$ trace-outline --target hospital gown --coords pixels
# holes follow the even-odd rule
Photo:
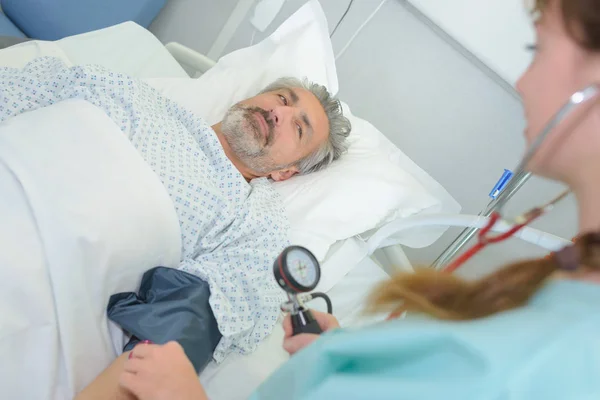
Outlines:
[[[69,99],[83,99],[102,109],[123,132],[162,181],[172,200],[179,218],[182,238],[182,259],[179,268],[196,275],[208,282],[211,292],[210,303],[223,337],[215,351],[214,358],[219,362],[232,350],[243,353],[251,352],[270,332],[277,320],[283,292],[277,287],[271,272],[272,262],[287,244],[288,225],[280,199],[266,179],[256,179],[248,183],[226,156],[213,130],[202,119],[162,96],[154,89],[142,81],[96,66],[67,67],[58,58],[43,57],[33,61],[22,69],[0,68],[0,122],[12,116]]]

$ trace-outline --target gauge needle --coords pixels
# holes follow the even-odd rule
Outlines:
[[[298,268],[301,276],[305,277],[306,275],[306,267],[303,263],[299,263],[299,264]]]

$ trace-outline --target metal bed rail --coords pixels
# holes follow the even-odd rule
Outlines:
[[[487,206],[479,215],[481,216],[488,217],[501,206],[502,206],[512,198],[526,182],[532,174],[528,172],[524,172],[514,176],[507,184],[504,190],[493,200]],[[440,269],[450,262],[468,243],[475,235],[479,230],[479,228],[465,228],[455,239],[438,257],[432,264],[432,268]]]

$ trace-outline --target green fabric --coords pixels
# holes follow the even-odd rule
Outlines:
[[[546,286],[526,307],[475,321],[461,322],[444,322],[422,317],[388,322],[357,331],[341,330],[325,335],[312,345],[295,355],[254,393],[251,399],[311,399],[436,400],[440,399],[481,400],[553,400],[600,399],[600,285],[581,282],[557,281]]]

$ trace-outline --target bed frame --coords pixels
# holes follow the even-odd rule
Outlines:
[[[216,64],[216,62],[210,58],[177,42],[170,42],[165,45],[165,47],[178,63],[180,63],[192,78],[197,78],[206,72]]]

